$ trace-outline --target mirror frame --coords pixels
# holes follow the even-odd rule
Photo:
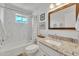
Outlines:
[[[79,4],[75,3],[70,3],[68,4],[67,4],[59,8],[55,9],[55,10],[48,13],[48,29],[59,30],[76,30],[75,27],[69,27],[67,28],[63,27],[61,28],[62,27],[58,28],[51,28],[50,25],[50,15],[55,12],[62,10],[75,4],[76,4],[76,21],[77,19],[77,18],[79,10]],[[77,7],[78,7],[78,8],[77,9]]]

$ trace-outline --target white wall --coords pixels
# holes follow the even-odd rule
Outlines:
[[[41,33],[45,34],[46,36],[47,32],[48,28],[47,30],[48,26],[47,28],[48,24],[47,26],[48,22],[47,24],[48,20],[47,22],[48,15],[47,17],[47,10],[48,12],[47,6],[49,6],[49,4],[44,4],[46,5],[39,6],[39,8],[34,11],[33,16],[37,16],[37,19],[34,19],[33,17],[33,26],[34,24],[33,29],[36,29],[32,32],[34,32],[33,36],[34,35],[33,39],[34,38],[35,39],[36,38],[38,33],[41,31]],[[41,13],[45,13],[46,15],[46,21],[45,19],[46,25],[46,30],[39,30],[39,23],[41,22],[40,19],[40,15]]]
[[[40,23],[39,19],[40,21],[40,17],[39,16],[43,13],[45,12],[46,17],[45,18],[46,26],[46,30],[39,30],[39,32],[43,33],[41,34],[49,35],[47,34],[56,35],[54,34],[61,36],[73,38],[78,39],[79,37],[78,36],[78,32],[75,30],[49,30],[48,27],[48,15],[49,7],[49,3],[48,5],[42,6],[40,6],[40,10],[39,8],[37,15],[38,13],[38,20]]]

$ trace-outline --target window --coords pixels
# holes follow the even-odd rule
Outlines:
[[[28,18],[26,18],[22,16],[16,15],[16,22],[19,23],[28,23],[30,19]]]

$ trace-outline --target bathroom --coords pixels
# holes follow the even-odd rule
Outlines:
[[[0,56],[79,56],[79,45],[78,47],[79,41],[79,27],[78,23],[79,24],[78,20],[79,16],[78,11],[79,13],[79,3],[0,3]]]

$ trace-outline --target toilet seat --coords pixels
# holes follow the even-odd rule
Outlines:
[[[35,44],[34,44],[27,46],[25,49],[26,53],[30,55],[36,52],[39,48],[39,46]]]

